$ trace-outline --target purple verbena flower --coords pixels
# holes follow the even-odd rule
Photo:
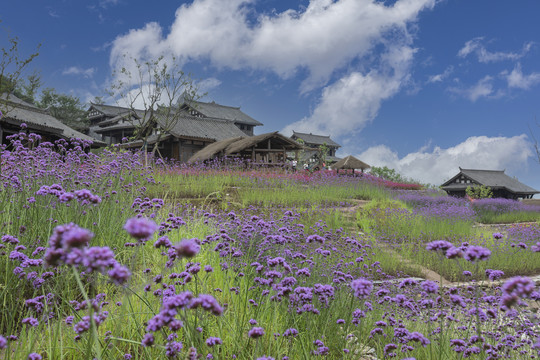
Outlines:
[[[501,304],[509,308],[515,304],[520,298],[525,298],[532,294],[535,288],[535,284],[530,278],[526,277],[513,277],[505,282],[502,287],[502,291]]]
[[[447,241],[443,240],[438,240],[430,242],[426,245],[426,249],[428,250],[435,251],[446,251],[454,246],[453,244]]]
[[[146,240],[150,238],[158,229],[157,225],[154,221],[141,217],[134,217],[136,218],[131,218],[127,220],[123,228],[133,237],[140,240]]]
[[[372,282],[363,278],[361,278],[351,281],[350,285],[354,292],[354,295],[359,298],[363,298],[369,296],[373,287],[373,286]]]
[[[490,258],[491,252],[490,250],[480,246],[469,246],[465,252],[464,257],[467,261],[474,262],[482,260],[486,260]]]
[[[154,337],[152,333],[146,333],[143,338],[141,342],[141,343],[144,347],[148,347],[153,345],[154,343]]]
[[[264,335],[265,333],[264,329],[261,327],[254,327],[248,332],[248,336],[255,339],[256,338],[258,338]]]
[[[210,338],[206,339],[206,345],[210,347],[217,345],[221,345],[222,344],[222,340],[220,338],[216,337],[208,337]]]
[[[200,250],[200,246],[195,239],[184,239],[179,243],[174,246],[175,251],[177,256],[180,257],[184,257],[189,258],[193,257],[198,254]]]
[[[425,292],[430,293],[437,293],[437,292],[439,288],[438,284],[432,281],[426,280],[421,285],[421,286]]]

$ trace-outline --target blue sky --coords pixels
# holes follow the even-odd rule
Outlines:
[[[257,0],[129,1],[125,0],[79,1],[24,0],[6,3],[0,11],[0,46],[5,46],[8,33],[19,38],[21,55],[29,54],[41,43],[40,54],[30,67],[40,72],[45,86],[78,96],[85,102],[103,94],[113,81],[112,70],[121,65],[123,53],[142,59],[152,59],[162,54],[175,56],[180,66],[199,80],[208,94],[204,100],[238,107],[264,124],[256,133],[278,130],[288,134],[293,130],[329,135],[343,146],[338,155],[354,154],[373,166],[387,165],[412,178],[437,185],[457,173],[458,168],[506,169],[508,174],[540,190],[540,165],[536,161],[529,125],[540,140],[540,127],[535,126],[535,117],[540,123],[540,25],[536,16],[540,13],[540,2],[533,0],[508,1],[498,0],[408,0],[386,1],[358,0]]]

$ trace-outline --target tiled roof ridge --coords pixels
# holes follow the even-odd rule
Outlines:
[[[330,138],[331,135],[322,135],[310,133],[307,133],[297,132],[293,130],[293,133],[296,134],[309,135],[314,136],[325,137]]]
[[[29,103],[25,101],[20,99],[14,95],[10,95],[9,97],[13,97],[21,102],[19,103],[13,101],[8,98],[0,98],[0,102],[12,104],[11,106],[24,109],[41,113],[47,115],[51,115],[47,109],[40,108],[35,105]]]
[[[234,106],[224,105],[214,102],[216,101],[206,102],[194,100],[190,100],[186,102],[186,104],[193,103],[198,103],[207,105],[211,105],[216,106],[240,110],[242,108],[239,106]]]

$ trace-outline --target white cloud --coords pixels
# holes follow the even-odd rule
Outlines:
[[[486,76],[479,80],[476,84],[472,86],[467,88],[459,87],[451,87],[447,90],[457,95],[462,96],[468,99],[473,102],[477,101],[479,98],[486,97],[498,97],[502,94],[494,92],[493,82],[493,78],[490,76]]]
[[[310,116],[287,126],[283,131],[286,135],[293,131],[308,132],[338,136],[359,131],[375,118],[383,100],[390,98],[398,91],[408,75],[408,71],[415,51],[407,45],[392,48],[382,56],[379,68],[371,70],[366,74],[354,72],[342,78],[324,89],[319,103]]]
[[[483,44],[483,37],[478,37],[473,39],[466,42],[463,48],[458,51],[458,56],[463,58],[471,54],[475,53],[479,62],[484,63],[494,62],[506,60],[517,60],[523,57],[528,53],[532,46],[532,43],[530,42],[524,44],[520,52],[489,52]]]
[[[135,73],[133,61],[125,61],[133,57],[141,60],[154,59],[164,54],[167,59],[174,57],[180,66],[189,62],[207,61],[217,68],[269,71],[284,79],[302,74],[301,93],[322,88],[320,99],[311,115],[287,127],[286,132],[294,130],[316,132],[336,136],[358,131],[375,118],[383,101],[395,95],[409,79],[410,68],[415,51],[408,27],[415,22],[419,13],[434,6],[437,0],[398,0],[388,6],[378,0],[311,0],[308,5],[300,10],[290,9],[279,13],[257,14],[252,5],[257,0],[195,0],[179,7],[169,32],[165,34],[161,24],[149,23],[139,29],[134,29],[114,40],[111,47],[110,64],[113,69],[122,66]],[[339,72],[339,80],[329,82]]]
[[[164,53],[175,55],[181,63],[206,59],[218,68],[243,69],[247,68],[269,70],[284,78],[288,78],[296,74],[299,69],[307,69],[309,74],[301,87],[304,92],[325,84],[334,72],[347,66],[352,59],[360,59],[371,53],[377,45],[391,43],[396,32],[406,32],[407,25],[415,20],[420,11],[434,6],[436,0],[399,0],[389,7],[382,2],[371,0],[312,0],[304,10],[289,9],[280,13],[256,15],[252,6],[253,0],[196,0],[189,4],[183,4],[176,12],[176,18],[168,34],[163,35],[162,27],[156,23],[150,23],[139,29],[134,29],[114,40],[109,61],[114,69],[121,64],[124,55],[145,59],[154,58]]]
[[[112,46],[112,43],[110,42],[106,42],[103,44],[98,46],[90,47],[90,49],[94,52],[99,52],[104,51],[108,49]]]
[[[65,75],[78,75],[83,76],[87,78],[91,78],[94,74],[96,72],[96,68],[89,68],[85,69],[80,67],[74,66],[73,66],[63,70],[62,74]]]
[[[441,82],[450,76],[454,70],[454,67],[452,66],[448,66],[442,73],[430,76],[429,77],[427,81],[427,83],[432,83]]]
[[[522,74],[521,65],[517,64],[511,73],[505,72],[501,73],[506,79],[508,83],[508,87],[513,88],[517,88],[527,90],[535,85],[540,83],[540,73],[536,72],[526,75]]]
[[[119,4],[120,2],[120,0],[103,0],[99,1],[99,6],[106,9],[107,8],[110,6],[115,6]]]
[[[213,90],[219,87],[222,83],[219,79],[213,78],[209,78],[196,82],[196,86],[198,91],[198,93],[202,94],[211,92]]]
[[[60,16],[57,11],[53,10],[54,9],[49,9],[48,11],[48,15],[51,17],[56,18],[60,18]]]
[[[440,185],[458,172],[460,167],[467,168],[499,170],[506,169],[508,174],[514,175],[527,166],[527,160],[534,154],[526,134],[512,137],[490,137],[482,136],[470,137],[456,146],[444,149],[437,146],[430,151],[425,147],[416,152],[410,153],[401,158],[396,152],[384,145],[374,146],[358,155],[358,158],[373,166],[379,167],[386,166],[394,169],[405,176],[422,182]]]

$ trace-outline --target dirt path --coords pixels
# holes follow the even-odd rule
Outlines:
[[[426,280],[434,281],[446,287],[463,287],[478,284],[473,282],[453,282],[446,279],[436,272],[412,261],[400,255],[397,251],[382,243],[377,244],[386,252],[390,253],[402,262],[419,270],[423,276],[422,277]],[[366,237],[355,224],[356,215],[357,211],[361,209],[371,202],[368,200],[350,200],[354,205],[350,207],[341,208],[339,209],[344,215],[351,223],[347,230],[361,237]],[[473,227],[492,229],[493,233],[498,231],[505,233],[508,227],[514,226],[517,224],[482,224],[476,223]],[[497,281],[481,282],[483,286],[495,287],[503,284],[506,279],[502,279]],[[540,275],[531,278],[536,284],[540,284]],[[537,223],[519,223],[523,225],[531,225]]]

